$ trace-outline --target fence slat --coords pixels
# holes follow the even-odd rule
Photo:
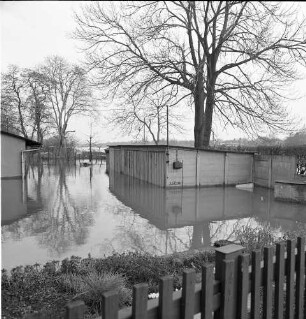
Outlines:
[[[263,307],[263,317],[264,319],[268,319],[272,318],[272,294],[273,290],[272,286],[273,280],[273,247],[265,247],[264,250],[264,280]]]
[[[221,295],[222,293],[221,300],[222,298],[221,307],[221,315],[220,319],[227,319],[229,313],[230,315],[233,311],[234,301],[233,295],[234,296],[233,286],[234,278],[234,261],[232,260],[224,260],[223,262],[222,260],[223,266],[223,275],[224,281],[222,284],[222,290]]]
[[[133,295],[132,314],[132,318],[135,319],[146,319],[147,315],[147,311],[148,293],[148,285],[143,283],[142,284],[138,284],[133,287]]]
[[[248,311],[247,307],[249,290],[249,266],[250,258],[249,254],[246,254],[239,256],[238,263],[238,298],[239,302],[237,305],[238,316],[236,317],[243,319],[248,317]]]
[[[287,265],[286,270],[287,268],[286,275],[286,319],[293,319],[294,317],[294,284],[295,262],[295,253],[296,241],[294,240],[287,240]]]
[[[284,305],[284,280],[285,258],[284,260],[285,243],[283,242],[276,244],[276,256],[275,277],[275,302],[274,306],[275,312],[275,319],[283,319]]]
[[[184,319],[192,319],[194,315],[195,292],[195,270],[193,269],[187,269],[189,270],[184,270],[183,275],[182,299],[181,304],[181,318]]]
[[[297,258],[296,279],[296,317],[297,319],[301,319],[305,318],[303,309],[304,297],[305,282],[304,278],[305,272],[305,238],[303,238],[299,237],[297,241]]]
[[[105,293],[102,295],[102,318],[105,319],[118,319],[118,303],[119,299],[118,297],[118,293],[114,291],[110,291]]]
[[[201,305],[201,319],[212,319],[213,317],[213,293],[214,275],[213,273],[214,267],[213,263],[209,265],[207,265],[203,266],[202,271],[202,284]]]
[[[65,319],[83,319],[84,317],[85,308],[85,304],[83,301],[79,300],[71,302],[70,302],[66,305],[65,314]]]
[[[164,319],[171,318],[172,314],[173,296],[173,278],[170,276],[165,276],[160,279],[159,290],[160,288],[159,297],[159,317],[160,319]]]
[[[251,284],[251,319],[259,319],[260,313],[260,296],[261,274],[261,252],[260,250],[256,250],[252,252],[252,268],[251,279],[252,277]]]

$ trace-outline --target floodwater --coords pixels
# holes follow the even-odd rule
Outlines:
[[[99,163],[90,167],[59,165],[45,165],[29,167],[26,180],[1,180],[2,240],[2,268],[10,269],[16,266],[47,262],[53,260],[61,260],[72,255],[83,257],[103,257],[115,252],[134,251],[147,252],[160,255],[208,246],[221,239],[235,240],[236,231],[245,225],[267,227],[278,236],[282,236],[286,231],[306,231],[306,205],[286,203],[275,201],[271,190],[256,187],[253,191],[239,190],[234,187],[220,187],[176,189],[162,189],[122,175],[105,173],[105,163]]]

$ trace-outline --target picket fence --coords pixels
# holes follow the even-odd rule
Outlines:
[[[182,290],[173,292],[173,278],[169,276],[161,278],[159,288],[159,299],[148,300],[148,284],[136,284],[133,289],[133,306],[118,310],[118,296],[116,292],[108,292],[103,295],[102,300],[103,309],[102,314],[102,319],[169,319],[173,318],[191,319],[197,314],[197,318],[206,319],[231,319],[246,318],[257,319],[262,318],[269,319],[273,318],[300,319],[306,318],[305,277],[305,238],[300,237],[295,240],[289,240],[278,244],[274,247],[267,247],[262,250],[256,250],[249,254],[244,253],[244,248],[239,245],[228,245],[216,249],[215,265],[210,264],[203,267],[201,283],[196,283],[195,269],[186,269],[183,274]],[[73,301],[66,306],[66,319],[84,319],[85,306],[83,301]]]

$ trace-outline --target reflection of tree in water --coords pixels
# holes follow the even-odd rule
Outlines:
[[[236,235],[237,231],[238,230],[243,226],[248,226],[254,224],[254,221],[252,217],[248,218],[244,218],[232,220],[225,220],[217,222],[211,222],[210,227],[210,237],[211,243],[213,243],[218,240],[228,240],[232,241],[236,239]]]
[[[76,168],[70,167],[59,161],[59,164],[53,167],[52,178],[43,179],[44,171],[43,165],[29,168],[31,182],[36,200],[42,202],[43,210],[33,214],[29,217],[7,226],[4,230],[4,236],[10,235],[11,238],[21,239],[26,236],[38,236],[40,245],[45,248],[49,249],[51,253],[61,254],[68,250],[73,245],[81,245],[85,243],[89,232],[88,227],[93,224],[93,217],[90,211],[94,208],[85,201],[82,202],[79,197],[72,198],[69,188],[66,177],[70,175]],[[50,166],[47,171],[50,175]]]
[[[14,241],[19,241],[22,239],[23,235],[21,228],[21,225],[20,220],[9,225],[5,225],[1,227],[1,241],[4,242],[10,239],[11,239]]]
[[[44,230],[41,234],[40,243],[42,246],[46,247],[59,254],[67,251],[72,244],[80,245],[84,244],[88,235],[88,226],[92,225],[93,221],[92,216],[87,209],[86,203],[76,202],[72,197],[67,186],[66,177],[71,168],[64,163],[61,162],[56,166],[58,177],[54,184],[54,188],[47,189],[48,209],[35,224],[40,228],[43,226]]]
[[[117,227],[115,232],[113,238],[107,239],[100,246],[100,253],[109,254],[116,251],[117,252],[129,251],[148,252],[152,254],[161,255],[166,253],[170,253],[187,250],[189,247],[192,240],[192,227],[186,227],[183,229],[175,229],[161,230],[147,222],[147,220],[141,218],[130,208],[125,206],[118,201],[118,205],[110,206],[111,212],[113,214],[121,217],[120,226]]]

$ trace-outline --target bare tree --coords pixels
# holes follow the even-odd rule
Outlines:
[[[30,122],[32,123],[32,129],[31,138],[33,138],[36,133],[36,138],[39,142],[43,143],[44,136],[46,136],[50,129],[51,124],[50,117],[51,114],[47,104],[47,88],[44,79],[43,75],[37,70],[33,69],[28,69],[23,72],[24,81],[26,84],[28,89],[26,102],[30,118]]]
[[[109,122],[116,127],[120,126],[124,133],[129,135],[134,134],[137,139],[143,133],[144,142],[146,138],[146,132],[152,139],[157,146],[159,144],[163,134],[167,131],[167,125],[172,134],[183,131],[182,121],[184,120],[178,109],[177,101],[175,93],[170,90],[164,90],[160,91],[155,88],[149,88],[143,96],[131,96],[122,101],[120,100],[117,106],[113,108],[109,117]],[[171,115],[168,119],[169,110]]]
[[[47,58],[46,63],[41,68],[41,72],[47,88],[46,92],[47,100],[50,106],[52,115],[52,120],[57,132],[59,139],[59,152],[63,151],[69,120],[76,115],[89,115],[94,109],[92,94],[90,87],[87,80],[86,73],[83,69],[78,66],[70,64],[62,58],[57,56]]]
[[[21,70],[15,65],[10,65],[7,72],[2,75],[1,82],[1,122],[4,127],[8,130],[18,131],[16,133],[21,133],[24,137],[28,137],[27,126],[28,120],[28,115],[26,101],[26,86],[23,78],[21,74]]]
[[[281,103],[285,100],[283,88],[296,78],[296,65],[300,62],[304,67],[306,62],[305,20],[300,21],[292,8],[288,8],[288,3],[246,1],[150,1],[118,4],[106,6],[98,2],[86,6],[81,14],[76,15],[77,27],[75,37],[83,41],[88,54],[88,65],[99,72],[97,82],[106,90],[115,96],[123,86],[132,96],[143,93],[154,83],[158,83],[161,88],[171,86],[179,88],[182,96],[192,96],[194,104],[194,128],[195,148],[209,145],[214,113],[225,125],[230,124],[251,133],[257,132],[264,127],[282,129],[288,125],[286,110]]]

